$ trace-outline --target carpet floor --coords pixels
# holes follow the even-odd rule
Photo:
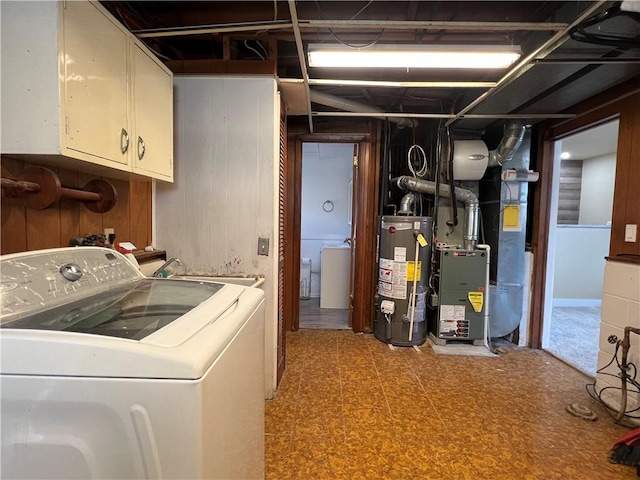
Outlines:
[[[545,352],[527,349],[512,349],[496,358],[437,355],[426,345],[418,352],[411,348],[397,348],[393,351],[371,336],[343,330],[301,330],[287,334],[287,367],[275,398],[266,403],[266,478],[275,480],[404,479],[576,479],[599,480],[636,478],[635,468],[608,463],[608,452],[613,442],[629,430],[614,424],[603,408],[584,392],[588,378]],[[569,415],[564,409],[569,402],[585,404],[599,415],[599,421],[589,422]]]
[[[599,333],[601,317],[601,309],[597,307],[554,307],[550,324],[550,339],[547,350],[554,355],[590,376],[595,377],[596,373],[599,344]]]

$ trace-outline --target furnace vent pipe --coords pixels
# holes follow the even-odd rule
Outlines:
[[[415,211],[414,206],[416,202],[416,197],[414,193],[410,192],[403,196],[401,201],[400,208],[397,215],[414,215]]]
[[[385,114],[383,110],[358,102],[350,100],[321,91],[310,89],[310,98],[311,102],[345,111],[360,113],[371,113],[373,117],[380,117],[384,118]],[[397,124],[402,127],[416,128],[418,121],[410,118],[388,117],[388,120]]]
[[[475,250],[478,241],[479,221],[479,202],[476,194],[469,190],[457,187],[455,187],[455,192],[457,200],[465,202],[465,215],[464,250]],[[394,180],[400,189],[421,193],[435,195],[436,191],[436,182],[415,178],[408,176],[401,176]],[[450,197],[451,187],[447,184],[439,184],[439,197]]]
[[[488,168],[501,166],[508,161],[512,159],[515,153],[521,144],[525,134],[526,126],[518,122],[508,123],[505,129],[504,135],[498,146],[495,150],[489,151],[489,159]]]

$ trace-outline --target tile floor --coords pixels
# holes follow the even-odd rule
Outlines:
[[[299,322],[300,329],[350,329],[348,323],[349,313],[349,309],[336,309],[320,308],[320,298],[300,299]]]
[[[598,480],[636,478],[635,468],[609,464],[607,456],[611,444],[628,429],[613,424],[603,409],[584,392],[587,377],[544,352],[525,349],[513,350],[496,358],[436,355],[425,345],[420,354],[411,349],[391,350],[373,337],[342,330],[301,330],[287,335],[287,369],[275,398],[266,404],[266,478],[271,479],[324,479],[328,480],[351,479],[563,479]],[[598,413],[599,421],[589,423],[565,413],[565,405],[574,402],[586,404]]]

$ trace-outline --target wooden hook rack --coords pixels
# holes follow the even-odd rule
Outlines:
[[[74,199],[83,202],[88,209],[97,213],[104,213],[112,209],[117,201],[117,191],[111,183],[102,179],[95,179],[90,181],[81,189],[63,187],[57,174],[51,170],[43,167],[27,167],[18,178],[13,178],[2,168],[1,188],[7,191],[7,195],[22,198],[28,208],[37,209],[45,209],[50,207],[62,197]]]

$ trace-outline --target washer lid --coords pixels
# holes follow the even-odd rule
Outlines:
[[[224,285],[210,282],[188,282],[181,280],[164,280],[147,278],[113,288],[86,298],[35,313],[26,317],[0,324],[0,328],[44,330],[81,333],[139,340],[165,327],[217,293]]]
[[[264,336],[264,291],[257,289],[233,285],[183,280],[149,279],[152,283],[151,292],[165,292],[164,287],[181,289],[188,296],[194,295],[191,288],[204,293],[215,285],[219,290],[186,313],[169,322],[153,313],[145,317],[130,311],[128,306],[125,312],[141,318],[128,324],[130,319],[111,320],[113,305],[95,311],[90,315],[82,310],[81,319],[69,321],[77,330],[61,329],[10,328],[4,325],[0,333],[0,372],[5,375],[165,379],[196,380],[202,377],[234,338],[251,323],[251,335]],[[127,328],[127,335],[115,335],[117,324]],[[177,309],[180,301],[172,297],[170,309]],[[159,296],[156,302],[149,303],[153,309],[163,305]],[[127,295],[114,303],[123,307]],[[52,323],[63,322],[59,315]],[[68,308],[79,307],[75,301]],[[144,337],[139,341],[131,336]],[[44,315],[39,323],[47,321]],[[255,355],[265,355],[262,351]],[[89,327],[90,322],[97,323]]]

